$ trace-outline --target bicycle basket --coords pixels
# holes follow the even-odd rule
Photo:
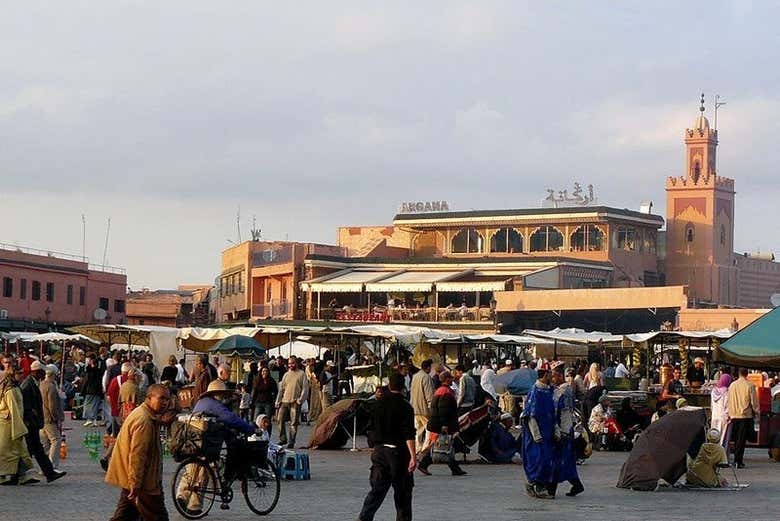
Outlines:
[[[257,466],[263,466],[267,461],[269,442],[267,441],[248,441],[246,444],[246,460]]]
[[[225,435],[224,429],[216,420],[196,414],[186,414],[178,416],[171,426],[171,432],[169,444],[170,451],[175,461],[179,462],[189,457],[196,457],[201,456],[210,461],[218,459]]]

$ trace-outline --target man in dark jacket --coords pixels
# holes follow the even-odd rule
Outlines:
[[[201,395],[205,393],[210,383],[217,379],[217,370],[208,360],[208,355],[202,354],[198,356],[196,363],[196,372],[197,376],[194,383],[194,387],[192,397],[193,403],[198,400]]]
[[[42,446],[39,433],[44,424],[43,404],[38,382],[44,378],[44,365],[36,360],[31,364],[29,376],[21,383],[20,388],[23,398],[24,411],[23,418],[27,429],[26,442],[29,453],[35,458],[48,483],[54,481],[64,476],[67,472],[55,471],[51,461]]]
[[[102,360],[98,359],[94,353],[88,353],[86,359],[86,365],[83,378],[84,382],[81,391],[84,396],[84,416],[86,420],[83,426],[98,426],[98,416],[102,408],[104,396],[102,384],[103,374],[105,370]]]
[[[447,434],[454,436],[459,430],[456,396],[451,388],[453,380],[451,373],[445,371],[439,374],[441,385],[435,391],[431,406],[431,415],[429,419],[427,428],[428,434],[426,445],[430,448],[440,434]],[[429,450],[424,450],[418,468],[424,475],[430,475],[428,468],[432,463],[432,457]],[[458,476],[467,474],[459,466],[451,452],[448,464],[453,476]]]

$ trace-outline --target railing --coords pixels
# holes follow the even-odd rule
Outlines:
[[[125,268],[89,263],[86,257],[69,254],[50,250],[45,250],[5,243],[0,243],[0,250],[10,251],[32,255],[42,256],[64,260],[73,261],[83,263],[87,263],[89,270],[98,271],[117,274],[126,275],[126,270]]]
[[[286,300],[273,300],[265,304],[256,304],[252,306],[252,316],[257,317],[266,317],[287,316],[291,314],[292,308],[290,301]]]
[[[321,320],[330,320],[360,322],[457,322],[465,321],[472,322],[488,322],[493,320],[495,314],[489,307],[451,308],[439,308],[437,313],[434,307],[405,309],[397,308],[389,309],[377,306],[373,310],[354,308],[348,310],[344,309],[320,309],[320,316]]]

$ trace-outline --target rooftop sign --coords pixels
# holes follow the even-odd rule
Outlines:
[[[405,202],[401,203],[399,213],[404,214],[415,213],[450,212],[450,204],[446,201],[418,201],[416,202]]]
[[[580,183],[576,182],[570,196],[567,189],[557,191],[553,189],[547,189],[548,196],[543,201],[545,205],[549,205],[553,207],[566,206],[588,206],[592,205],[597,201],[594,195],[594,189],[592,184],[587,185],[587,193],[584,193]]]

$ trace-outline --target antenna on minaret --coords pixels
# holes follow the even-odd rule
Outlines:
[[[261,230],[257,228],[256,223],[256,217],[254,214],[252,217],[252,227],[250,231],[252,238],[252,240],[256,242],[260,240],[261,236]]]
[[[240,220],[240,205],[238,205],[236,221],[237,225],[237,244],[240,244],[242,241],[241,235]]]
[[[718,126],[717,125],[717,116],[719,107],[726,105],[726,101],[720,101],[720,96],[716,94],[715,96],[714,113],[714,130],[718,131],[717,130]]]

